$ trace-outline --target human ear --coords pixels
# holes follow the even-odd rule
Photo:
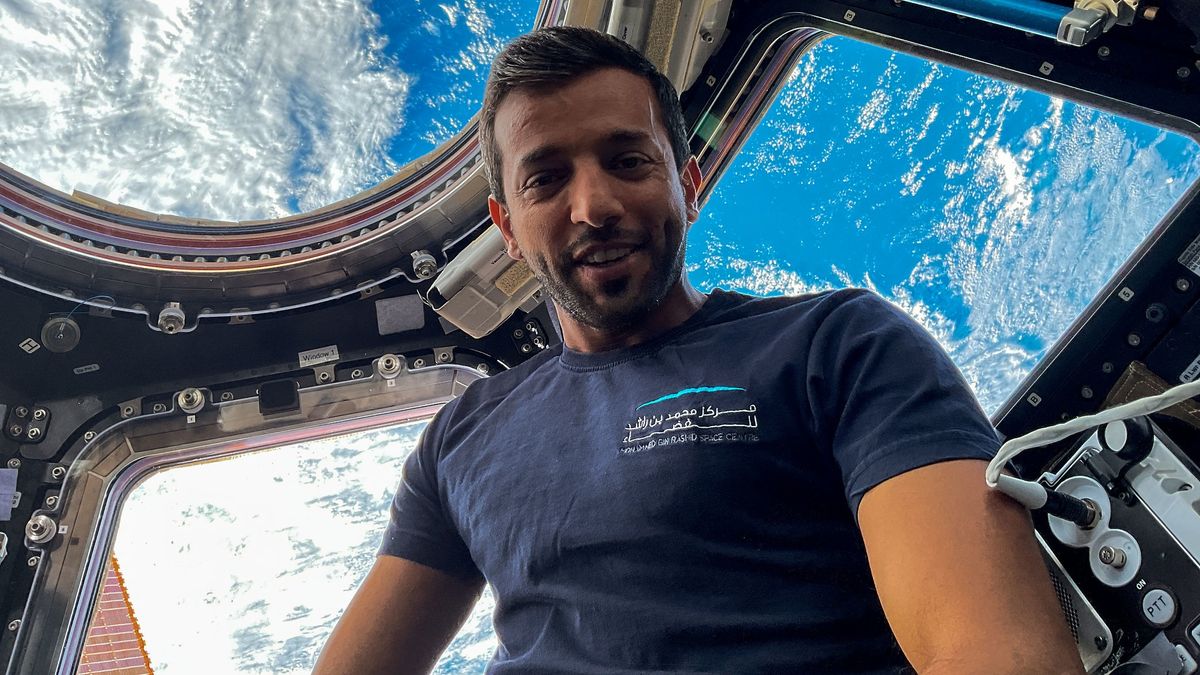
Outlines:
[[[489,195],[488,200],[489,213],[493,221],[500,230],[506,244],[506,251],[510,258],[522,261],[523,257],[512,230],[512,226],[507,207],[496,199],[493,195]]]
[[[687,219],[689,223],[693,223],[699,218],[698,193],[703,181],[698,162],[692,155],[685,163],[680,176],[683,187],[687,213]]]

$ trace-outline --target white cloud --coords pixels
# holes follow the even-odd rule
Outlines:
[[[58,189],[76,189],[143,209],[225,219],[276,217],[329,204],[373,184],[396,169],[386,155],[387,141],[398,132],[410,78],[385,57],[376,14],[361,0],[269,0],[252,4],[233,0],[115,1],[21,0],[0,4],[0,70],[7,74],[0,82],[0,160]]]

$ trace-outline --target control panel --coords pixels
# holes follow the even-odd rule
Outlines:
[[[1153,673],[1190,675],[1196,671],[1200,653],[1200,480],[1196,462],[1144,416],[1107,425],[1086,434],[1054,469],[1043,474],[1038,482],[1053,490],[1095,505],[1099,516],[1088,528],[1038,511],[1033,515],[1059,597],[1089,673]]]

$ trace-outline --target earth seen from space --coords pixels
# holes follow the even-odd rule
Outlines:
[[[996,409],[1200,174],[1197,145],[1180,135],[977,75],[843,38],[831,38],[809,51],[709,199],[688,238],[687,272],[696,286],[774,295],[848,286],[869,287],[912,314],[951,354],[988,412]],[[370,187],[462,129],[478,108],[489,61],[504,43],[533,25],[536,1],[461,0],[373,3],[360,0],[160,0],[0,0],[0,161],[60,190],[77,190],[150,211],[232,220],[278,217],[317,208]],[[343,608],[373,560],[402,462],[424,423],[420,422],[163,472],[142,482],[126,503],[115,548],[155,671],[163,675],[230,673],[307,673]],[[438,673],[481,673],[495,648],[487,594],[439,663]]]

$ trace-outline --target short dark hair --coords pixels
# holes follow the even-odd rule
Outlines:
[[[552,89],[564,86],[580,76],[604,68],[617,67],[643,77],[649,82],[657,98],[663,122],[668,134],[677,168],[682,168],[690,155],[687,130],[677,92],[669,79],[638,51],[616,37],[587,28],[568,26],[557,26],[540,29],[517,38],[502,50],[494,60],[485,90],[480,123],[480,147],[486,176],[493,196],[502,203],[506,202],[501,177],[501,156],[495,140],[495,120],[497,108],[509,93],[519,88]]]

